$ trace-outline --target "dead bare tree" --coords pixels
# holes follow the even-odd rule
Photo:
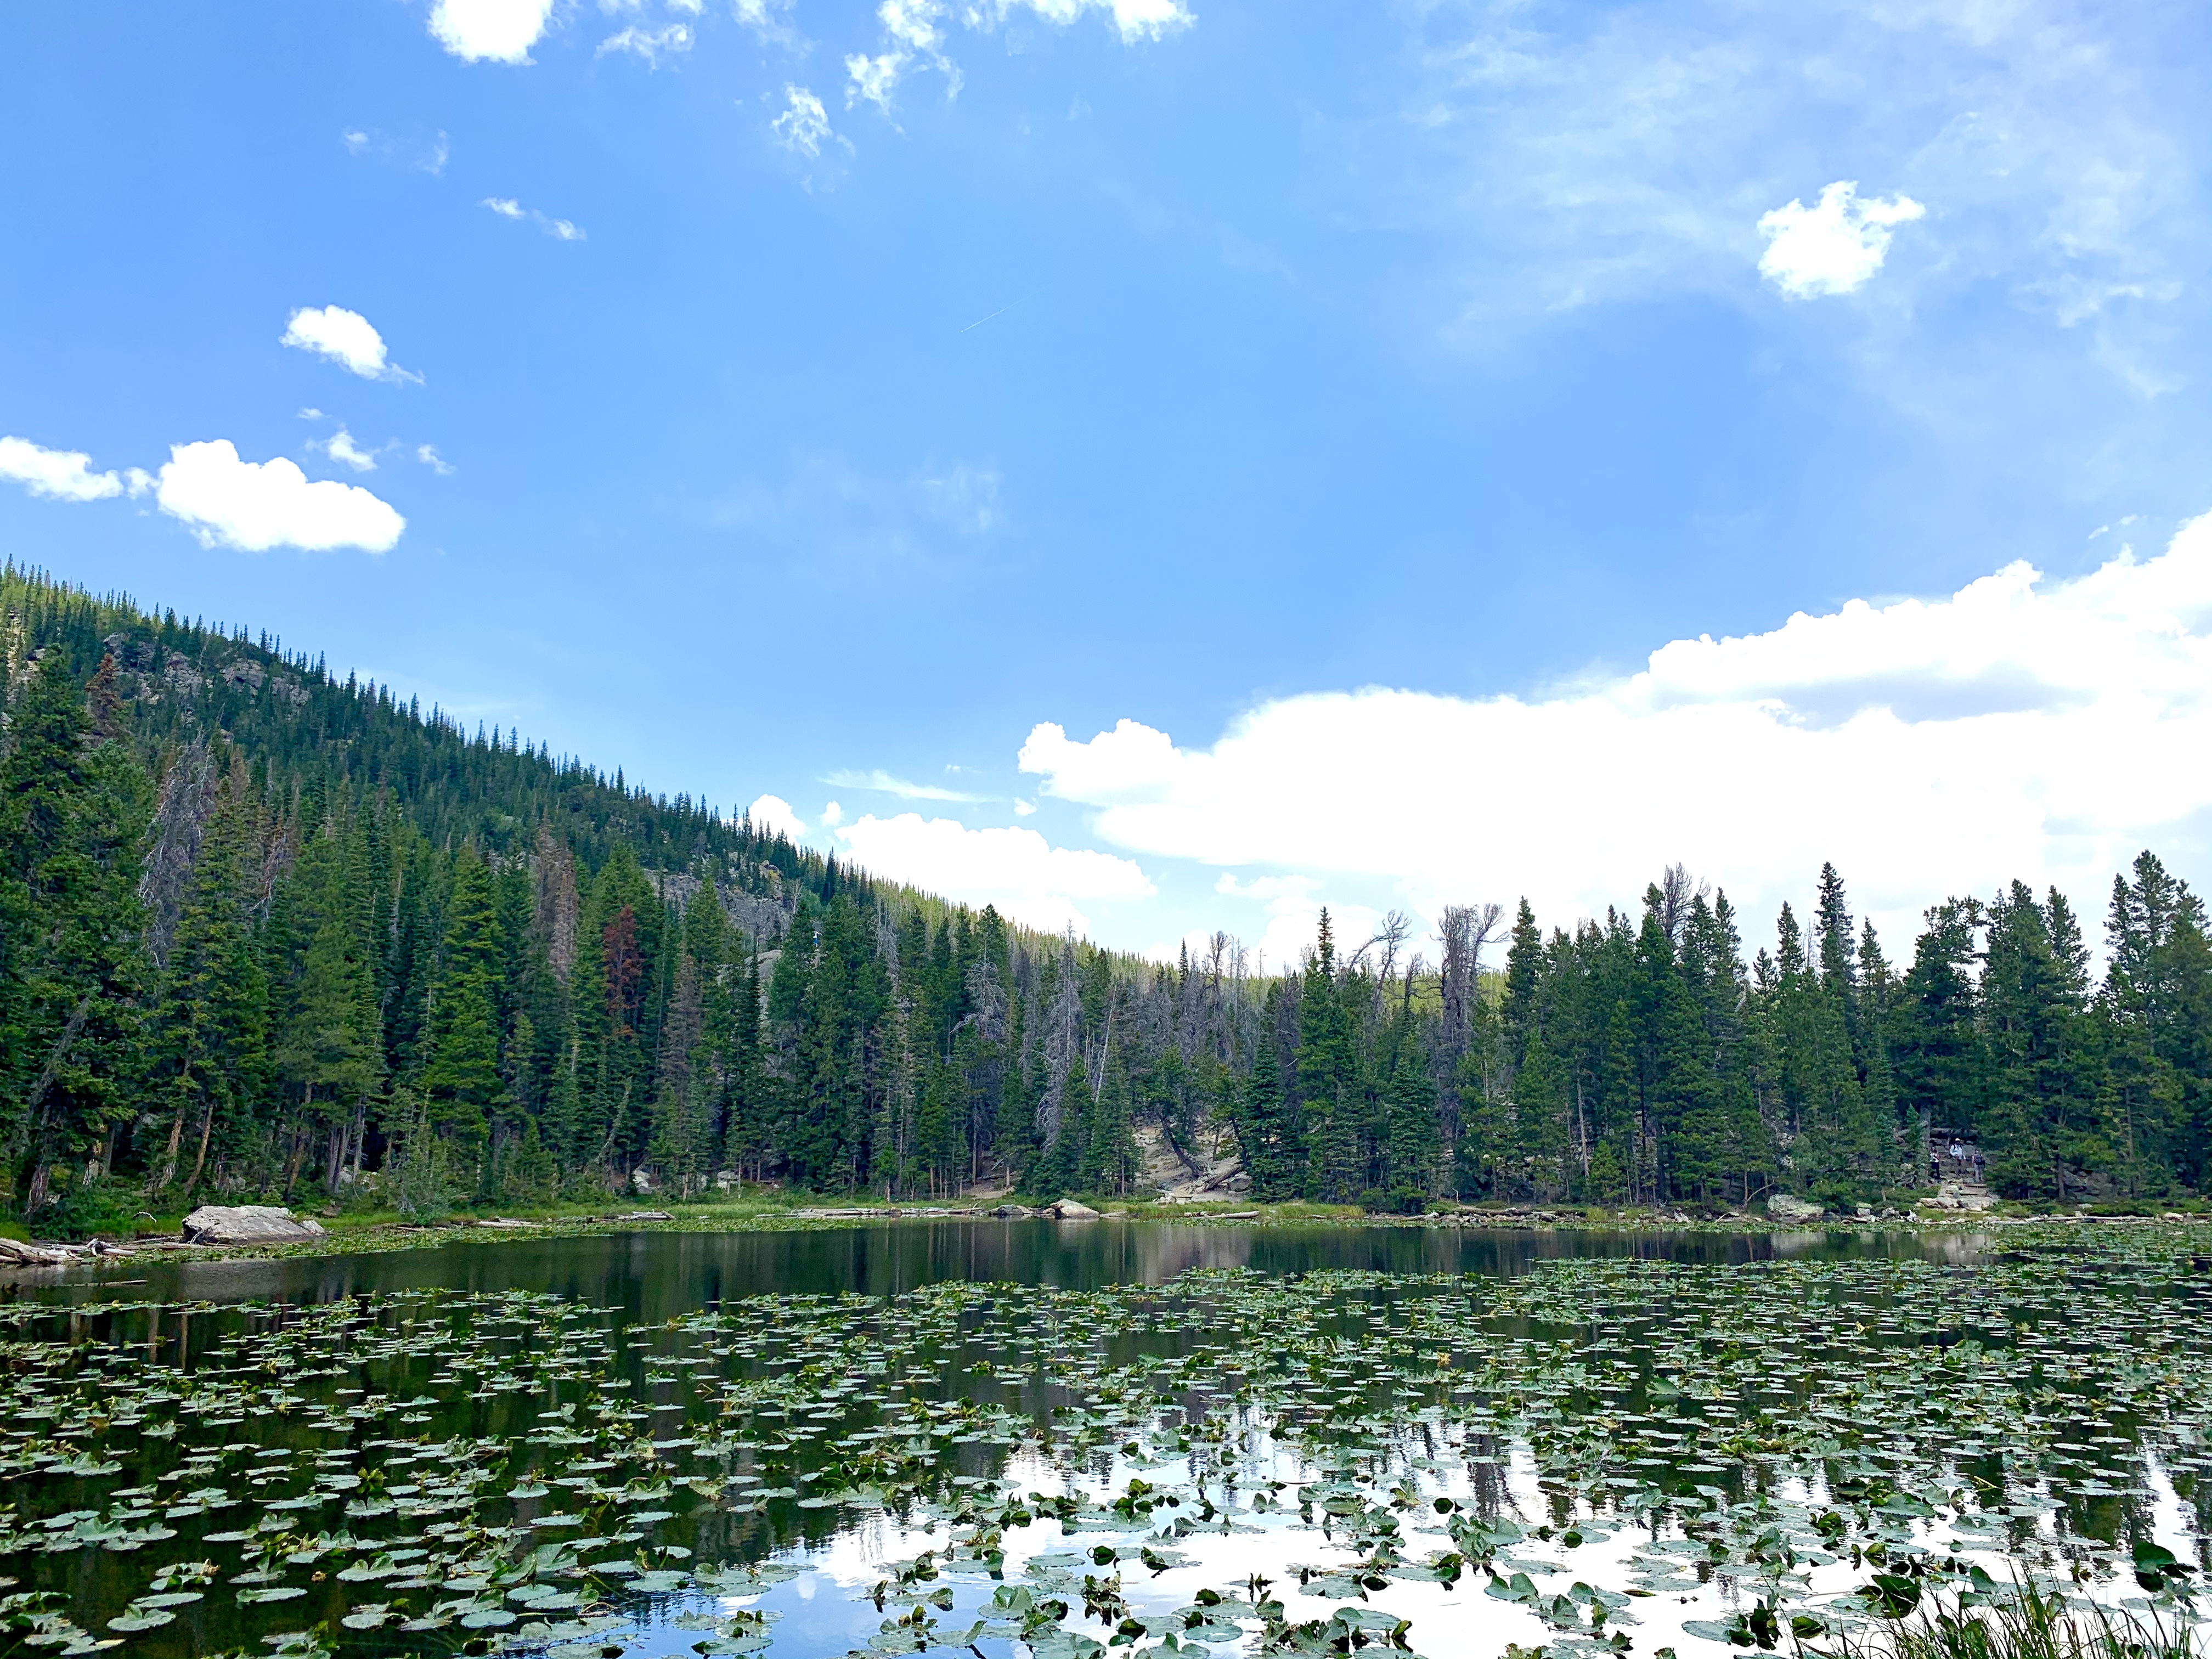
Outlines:
[[[1343,964],[1346,973],[1358,966],[1370,951],[1381,947],[1375,970],[1378,982],[1389,981],[1395,973],[1398,951],[1412,933],[1412,920],[1404,912],[1394,909],[1383,915],[1375,932]]]
[[[1694,899],[1705,897],[1710,890],[1706,883],[1694,883],[1685,865],[1678,862],[1667,866],[1658,884],[1661,896],[1660,921],[1670,939],[1679,949]]]
[[[204,740],[197,738],[176,750],[163,777],[149,850],[143,869],[138,895],[146,914],[148,953],[157,968],[164,964],[216,794],[218,775],[211,751]]]
[[[1471,1024],[1483,951],[1502,933],[1504,911],[1502,904],[1492,902],[1477,905],[1447,905],[1444,909],[1438,935],[1443,953],[1441,970],[1443,1022],[1448,1039],[1463,1048]]]

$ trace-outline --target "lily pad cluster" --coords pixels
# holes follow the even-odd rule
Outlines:
[[[2001,1258],[1954,1264],[1880,1257],[1699,1265],[1632,1259],[1550,1261],[1520,1278],[1205,1269],[1155,1285],[1084,1290],[945,1281],[890,1297],[759,1294],[656,1323],[554,1293],[404,1291],[315,1304],[14,1301],[0,1319],[0,1650],[80,1654],[532,1652],[601,1659],[655,1606],[705,1654],[754,1653],[775,1643],[775,1590],[836,1535],[866,1525],[908,1547],[864,1589],[869,1653],[999,1642],[1041,1659],[1199,1648],[1313,1654],[1410,1650],[1422,1630],[1406,1607],[1448,1593],[1519,1619],[1557,1659],[1627,1650],[1655,1607],[1695,1603],[1687,1637],[1760,1650],[1899,1613],[1927,1595],[1998,1599],[2026,1580],[2190,1611],[2212,1504],[2212,1281],[2179,1234],[2140,1228],[2108,1236],[2019,1233]],[[2190,1516],[2188,1537],[2155,1536],[2162,1493]],[[1235,1553],[1266,1568],[1212,1582],[1212,1564]]]

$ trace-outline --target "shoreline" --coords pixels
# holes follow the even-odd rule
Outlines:
[[[889,1224],[994,1222],[1007,1226],[1040,1220],[1066,1230],[1133,1224],[1225,1228],[1328,1227],[1425,1231],[1585,1232],[1758,1236],[1853,1233],[1950,1233],[2000,1229],[2203,1228],[2212,1215],[2166,1212],[2157,1214],[2031,1213],[1929,1209],[1912,1215],[1783,1219],[1747,1213],[1701,1218],[1671,1212],[1585,1211],[1560,1206],[1468,1209],[1412,1216],[1368,1213],[1348,1207],[1296,1204],[1214,1209],[1187,1205],[1133,1205],[1067,1219],[1020,1205],[899,1204],[778,1207],[702,1205],[606,1213],[453,1216],[426,1222],[322,1216],[323,1237],[277,1243],[199,1246],[167,1236],[65,1244],[27,1240],[39,1249],[67,1251],[69,1260],[50,1263],[11,1262],[0,1255],[0,1285],[46,1282],[91,1267],[183,1262],[331,1258],[471,1244],[482,1245],[635,1232],[716,1234],[835,1231]]]

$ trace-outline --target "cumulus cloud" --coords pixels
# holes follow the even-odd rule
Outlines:
[[[794,842],[805,835],[806,826],[785,799],[774,794],[763,794],[751,803],[747,814],[752,826],[758,832],[771,836],[780,833]]]
[[[1112,854],[1053,846],[1038,832],[1021,827],[970,829],[956,821],[903,812],[888,819],[868,815],[836,833],[869,873],[909,884],[974,907],[994,903],[1002,914],[1033,927],[1055,932],[1072,926],[1083,933],[1091,925],[1077,902],[1148,898],[1157,890],[1136,861]]]
[[[657,69],[663,56],[690,52],[694,41],[693,32],[688,26],[673,22],[654,31],[631,25],[601,41],[595,54],[601,57],[610,52],[623,52],[640,58],[651,67]]]
[[[397,511],[364,488],[333,481],[309,481],[295,464],[282,456],[262,464],[242,460],[233,442],[219,440],[172,447],[172,457],[155,479],[155,500],[162,510],[186,522],[205,546],[228,545],[254,552],[284,544],[316,551],[352,546],[380,554],[397,544],[406,522]]]
[[[448,52],[469,61],[489,61],[519,64],[530,63],[529,49],[544,33],[550,17],[553,0],[436,0],[429,19],[429,32]]]
[[[1850,293],[1864,285],[1883,266],[1894,226],[1923,217],[1923,205],[1910,198],[1857,199],[1856,181],[1839,181],[1826,185],[1812,210],[1796,198],[1761,216],[1758,228],[1769,242],[1758,269],[1789,298],[1800,299]]]
[[[419,383],[422,377],[389,362],[386,346],[377,330],[360,313],[333,305],[319,308],[301,308],[292,314],[279,343],[325,357],[364,378],[392,381],[410,380]]]
[[[778,143],[787,149],[811,159],[818,156],[823,141],[832,135],[823,101],[805,87],[786,84],[787,109],[769,123]]]
[[[1330,890],[1388,896],[1433,917],[1443,902],[1528,895],[1553,924],[1631,901],[1666,863],[1680,860],[1723,885],[1762,927],[1784,898],[1801,899],[1822,860],[1836,861],[1865,911],[1905,927],[1930,899],[2013,878],[2055,883],[2097,913],[2110,875],[2143,846],[2157,846],[2188,873],[2212,864],[2212,772],[2185,761],[2212,746],[2212,517],[2185,526],[2161,556],[2141,562],[2128,550],[2088,575],[2056,582],[2017,562],[1942,599],[1850,604],[1744,638],[1678,640],[1653,653],[1643,672],[1535,696],[1464,699],[1386,688],[1295,696],[1256,707],[1209,748],[1188,748],[1131,720],[1079,743],[1048,722],[1032,730],[1019,762],[1050,793],[1096,808],[1098,834],[1131,851],[1328,880]]]
[[[21,484],[34,496],[59,501],[84,501],[113,497],[124,493],[125,484],[114,471],[91,471],[91,458],[84,453],[47,449],[19,437],[0,436],[0,478]]]

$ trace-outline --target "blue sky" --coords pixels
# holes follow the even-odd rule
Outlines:
[[[1268,6],[1213,0],[1024,3],[336,0],[318,6],[15,4],[0,15],[0,547],[76,580],[279,634],[401,690],[732,811],[771,796],[810,838],[887,872],[1140,950],[1218,926],[1283,960],[1327,902],[1352,916],[1529,894],[1547,923],[1600,909],[1680,859],[1765,922],[1830,857],[1891,929],[1942,893],[2055,880],[2098,910],[2112,867],[2145,843],[2212,879],[2203,768],[2212,599],[2206,396],[2206,15],[2186,5],[1721,3]]]

